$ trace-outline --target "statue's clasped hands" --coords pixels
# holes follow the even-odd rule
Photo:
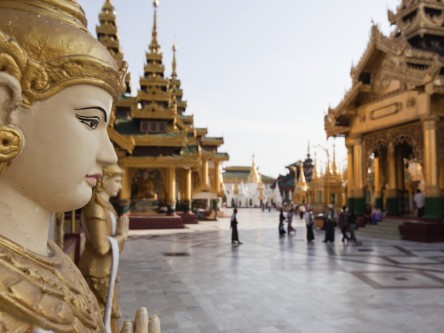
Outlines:
[[[136,311],[135,321],[125,321],[122,328],[121,333],[161,333],[160,322],[159,318],[154,315],[149,317],[148,312],[146,308],[143,307]]]
[[[129,217],[126,213],[125,215],[121,215],[119,218],[118,229],[118,234],[124,235],[125,239],[127,238],[129,229]]]

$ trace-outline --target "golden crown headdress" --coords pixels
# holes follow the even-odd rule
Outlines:
[[[33,102],[47,99],[67,87],[79,84],[91,84],[105,89],[116,98],[123,92],[125,87],[124,80],[127,66],[125,62],[117,63],[102,44],[95,39],[87,30],[86,25],[87,21],[83,10],[76,0],[0,0],[0,71],[4,71],[13,76],[21,83],[23,99],[21,105],[26,108],[31,106]]]

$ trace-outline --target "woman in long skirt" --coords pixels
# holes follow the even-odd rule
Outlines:
[[[310,208],[306,210],[305,214],[305,218],[307,234],[307,242],[313,242],[314,238],[313,225],[313,218],[312,209]]]
[[[237,209],[235,208],[231,217],[231,221],[232,237],[232,244],[242,244],[239,240],[239,238],[237,226],[238,223],[237,218]]]

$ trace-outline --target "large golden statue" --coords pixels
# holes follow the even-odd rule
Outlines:
[[[126,66],[117,64],[105,48],[87,32],[85,15],[75,0],[0,0],[0,273],[0,332],[105,332],[99,305],[80,272],[71,261],[48,237],[51,213],[74,210],[83,206],[91,199],[92,190],[101,174],[102,168],[116,162],[117,158],[107,135],[107,125],[113,100],[121,94]],[[148,318],[146,309],[140,309],[134,322],[125,322],[123,332],[160,332],[159,320]]]
[[[152,177],[151,177],[147,171],[143,171],[141,177],[138,179],[137,184],[137,193],[136,198],[139,199],[150,199],[155,200],[157,199],[157,195],[154,190],[154,186]]]
[[[119,166],[113,165],[103,168],[103,175],[93,190],[93,195],[90,201],[82,210],[82,224],[86,237],[85,250],[81,257],[79,267],[89,286],[98,300],[101,312],[106,324],[110,322],[113,333],[118,332],[118,319],[120,316],[120,311],[118,303],[118,290],[116,282],[117,268],[119,252],[123,250],[124,244],[127,238],[128,228],[128,216],[124,215],[117,219],[117,213],[109,201],[110,197],[116,196],[121,188],[121,184],[123,173]],[[112,239],[116,239],[114,246]]]

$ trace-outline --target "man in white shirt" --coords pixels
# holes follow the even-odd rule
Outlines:
[[[417,209],[417,216],[422,218],[425,212],[425,198],[423,194],[420,189],[417,189],[415,194],[413,200]]]

